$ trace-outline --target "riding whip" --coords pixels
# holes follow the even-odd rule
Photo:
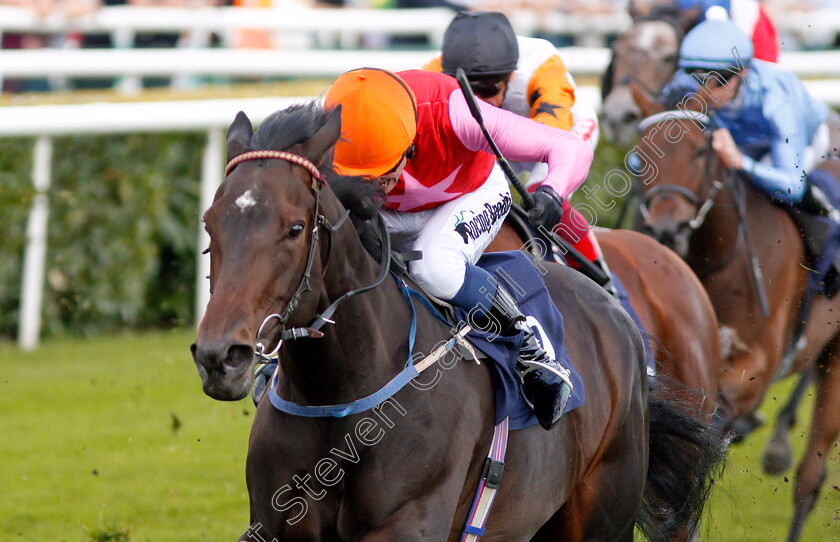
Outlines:
[[[526,212],[536,204],[532,195],[528,192],[513,170],[510,164],[502,154],[485,125],[476,99],[465,73],[459,66],[456,71],[456,78],[472,115],[477,122],[484,136],[495,155],[498,163],[502,169],[507,179],[514,187],[521,196],[522,206]],[[559,248],[563,254],[567,255],[581,267],[584,274],[602,286],[611,280],[601,269],[590,261],[569,243],[560,237],[556,233],[545,228],[540,228],[540,233],[544,235]]]

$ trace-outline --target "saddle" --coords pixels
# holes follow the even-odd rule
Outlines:
[[[564,367],[570,371],[573,390],[565,409],[565,413],[581,406],[585,403],[585,393],[583,381],[573,366],[564,343],[563,318],[553,303],[539,271],[533,263],[532,257],[519,250],[484,254],[476,264],[490,273],[500,284],[504,284],[524,314],[535,317],[541,325],[541,342],[553,350],[555,359]],[[520,390],[520,384],[514,370],[521,344],[521,334],[508,337],[484,332],[475,327],[466,336],[474,351],[467,352],[465,347],[456,348],[465,360],[487,361],[493,377],[496,400],[496,425],[508,417],[511,430],[523,429],[537,423],[536,416],[524,400]],[[412,280],[411,287],[421,291],[454,328],[461,322],[470,322],[470,317],[467,312],[433,296]],[[396,265],[409,278],[406,262],[422,257],[417,251],[392,255],[392,266]]]
[[[510,212],[504,222],[512,227],[525,242],[524,246],[532,258],[568,265],[565,258],[560,251],[555,249],[552,243],[537,230],[531,226],[527,218],[527,214],[519,205],[513,205]],[[630,302],[629,293],[619,278],[614,272],[610,272],[612,283],[616,291],[615,297],[636,325],[643,339],[645,349],[647,370],[649,375],[656,375],[656,365],[652,346],[641,320]]]

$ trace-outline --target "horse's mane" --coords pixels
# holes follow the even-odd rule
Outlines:
[[[332,163],[333,155],[331,150],[323,157],[314,157],[316,162],[322,158],[319,168],[326,176],[328,184],[345,209],[350,211],[352,220],[363,243],[367,250],[377,258],[379,254],[380,241],[374,220],[385,201],[385,195],[380,186],[360,176],[343,176],[334,171]],[[317,99],[306,103],[293,105],[286,109],[272,113],[260,125],[249,144],[252,149],[284,151],[295,145],[306,143],[330,120],[331,110],[325,110]]]
[[[377,184],[358,176],[344,176],[331,171],[327,175],[328,184],[345,209],[349,210],[351,219],[365,249],[377,260],[381,260],[382,243],[376,221],[378,213],[385,201],[385,195],[381,187]]]
[[[373,219],[384,204],[386,197],[381,187],[377,184],[369,181],[363,177],[355,176],[346,176],[340,175],[331,170],[327,174],[328,183],[335,195],[346,209],[350,210],[351,214],[361,219]]]
[[[268,116],[260,125],[251,140],[250,145],[251,150],[273,150],[284,151],[295,145],[304,143],[311,139],[317,132],[329,119],[329,111],[325,111],[317,101],[313,100],[305,103],[292,105],[286,109],[277,111]],[[332,156],[328,156],[324,166],[331,169]]]
[[[317,100],[301,104],[295,104],[286,109],[274,112],[263,121],[255,133],[249,145],[251,150],[273,150],[284,151],[295,145],[306,143],[330,120],[331,110],[325,110]],[[360,176],[344,176],[335,172],[332,164],[333,156],[330,150],[324,157],[313,157],[315,162],[322,158],[319,168],[326,176],[329,185],[344,207],[359,218],[368,219],[373,218],[385,201],[385,196],[381,188],[375,183],[367,182],[365,178]]]

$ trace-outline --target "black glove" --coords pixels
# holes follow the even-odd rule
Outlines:
[[[563,215],[563,198],[558,195],[550,186],[543,184],[538,187],[533,195],[535,204],[528,211],[529,220],[534,227],[542,227],[550,231],[552,231],[560,221]]]

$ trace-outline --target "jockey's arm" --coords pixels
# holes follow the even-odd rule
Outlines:
[[[770,147],[770,155],[773,165],[759,162],[746,155],[743,156],[741,169],[751,181],[773,196],[790,204],[798,203],[802,199],[806,188],[802,164],[807,144],[805,136],[799,128],[800,124],[795,117],[795,111],[790,107],[777,107],[772,113],[771,122],[775,128]]]
[[[537,122],[565,130],[571,130],[573,123],[571,108],[575,101],[575,90],[568,77],[568,72],[560,57],[555,54],[542,63],[533,73],[528,83],[527,92],[527,97],[530,108],[530,117]]]
[[[572,133],[541,124],[488,104],[478,101],[484,123],[503,155],[510,160],[528,162],[544,162],[548,164],[548,173],[544,182],[553,188],[557,194],[566,199],[573,191],[584,182],[593,159],[593,152],[586,143]],[[470,150],[492,151],[475,119],[471,115],[465,99],[460,90],[455,90],[449,97],[449,116],[455,132],[462,143]]]

